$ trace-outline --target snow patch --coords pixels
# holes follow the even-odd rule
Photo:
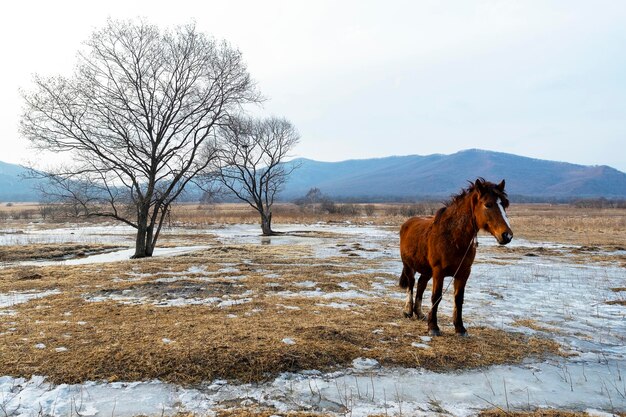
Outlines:
[[[16,263],[16,264],[26,266],[40,266],[63,265],[82,265],[100,263],[105,263],[126,261],[130,260],[135,251],[134,249],[126,249],[124,250],[111,252],[79,258],[51,261],[28,261]],[[203,250],[208,249],[210,246],[187,246],[185,247],[159,248],[154,249],[153,257],[168,257],[181,255]]]
[[[316,282],[310,281],[306,280],[308,281],[304,281],[293,284],[298,287],[307,288],[314,288],[317,284]]]
[[[364,370],[371,370],[376,369],[380,367],[380,363],[377,360],[369,358],[364,358],[360,357],[355,359],[352,362],[352,367],[357,370],[363,371]]]
[[[331,308],[347,310],[352,308],[357,307],[357,305],[352,303],[342,303],[333,302],[329,303],[316,303],[315,305],[320,307],[324,307]]]
[[[20,292],[12,291],[8,293],[0,293],[0,308],[9,307],[19,304],[27,302],[34,299],[38,299],[57,294],[62,292],[56,289],[54,290],[42,291],[38,291]]]
[[[247,303],[252,301],[252,299],[250,298],[245,298],[241,299],[225,300],[218,303],[217,307],[222,308],[224,308],[242,304]]]
[[[297,306],[293,306],[280,304],[277,304],[277,307],[283,308],[283,309],[296,311],[301,310],[301,308]]]

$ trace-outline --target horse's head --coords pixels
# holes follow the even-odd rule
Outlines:
[[[477,228],[488,232],[494,236],[500,245],[507,245],[513,239],[513,233],[505,211],[509,205],[509,201],[504,190],[505,184],[504,178],[498,185],[481,179],[477,179],[472,188],[474,189],[473,201],[474,207],[474,216]]]

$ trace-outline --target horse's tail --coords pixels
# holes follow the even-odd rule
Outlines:
[[[414,272],[406,265],[404,265],[403,268],[399,281],[399,286],[404,289],[406,289],[413,286],[415,281],[414,274]]]

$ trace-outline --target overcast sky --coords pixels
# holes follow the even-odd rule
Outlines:
[[[77,50],[95,28],[103,26],[107,18],[143,18],[165,27],[195,21],[203,31],[240,49],[260,90],[269,98],[262,109],[268,114],[287,117],[296,125],[303,139],[293,155],[327,161],[412,154],[451,153],[471,147],[590,165],[610,165],[626,172],[626,1],[544,1],[319,1],[114,1],[20,1],[4,3],[0,27],[1,62],[0,67],[0,161],[19,163],[34,159],[17,132],[21,103],[18,87],[28,89],[33,75],[71,74]]]

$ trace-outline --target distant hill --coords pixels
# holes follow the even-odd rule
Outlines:
[[[345,161],[332,163],[301,159],[292,162],[302,164],[290,179],[281,195],[282,199],[293,199],[304,195],[311,187],[318,187],[324,194],[337,198],[352,198],[380,200],[398,198],[445,197],[457,192],[471,180],[481,177],[495,182],[505,178],[508,195],[548,198],[626,198],[626,174],[608,166],[587,166],[529,158],[510,154],[473,149],[449,155],[437,154],[425,156],[416,155]]]
[[[0,161],[0,202],[34,202],[39,200],[39,194],[34,188],[35,181],[23,178],[27,174],[28,170],[22,166],[3,162]]]
[[[522,157],[517,155],[481,150],[471,149],[449,155],[437,154],[424,156],[416,155],[332,162],[323,162],[306,159],[299,159],[289,162],[300,164],[300,168],[293,173],[280,196],[281,200],[291,200],[304,196],[312,187],[317,187],[326,195],[336,199],[354,199],[380,201],[401,199],[444,198],[467,186],[467,181],[482,177],[495,182],[505,178],[508,195],[547,199],[606,198],[626,198],[626,174],[608,166],[588,166]],[[28,171],[21,166],[0,162],[0,202],[39,201],[39,195],[33,188],[34,180],[24,180],[21,176]],[[190,189],[186,194],[186,200],[199,200],[200,191]]]

